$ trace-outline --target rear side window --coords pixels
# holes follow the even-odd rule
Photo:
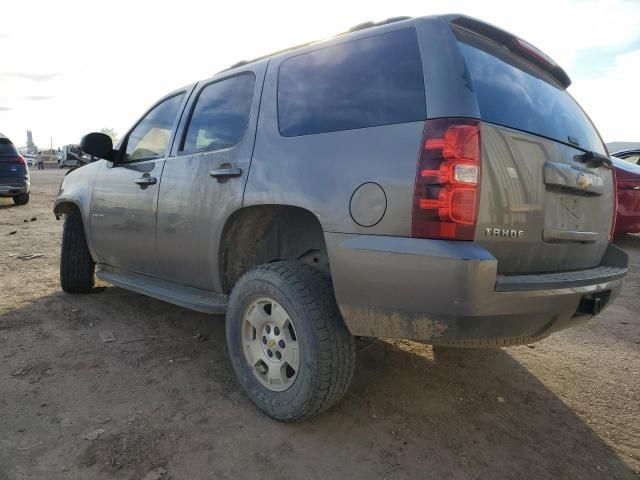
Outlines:
[[[536,134],[565,143],[576,145],[583,149],[605,154],[604,147],[592,123],[574,99],[543,72],[522,62],[518,57],[495,44],[476,35],[467,32],[456,30],[460,48],[465,59],[474,88],[476,92],[482,119],[489,122]]]
[[[17,151],[15,147],[12,142],[7,139],[0,138],[0,155],[4,155],[8,154],[13,155],[17,155]]]
[[[280,66],[278,81],[278,116],[280,133],[284,136],[296,136],[424,120],[426,116],[424,85],[420,55],[415,28],[408,28],[344,43],[303,54],[285,60]]]
[[[186,133],[182,153],[191,153],[228,148],[238,143],[242,138],[247,127],[252,105],[255,81],[254,74],[243,74],[207,85],[201,91],[196,102]]]

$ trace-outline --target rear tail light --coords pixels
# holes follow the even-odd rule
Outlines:
[[[24,165],[27,165],[27,163],[25,159],[22,155],[18,154],[17,159],[16,157],[17,163]]]
[[[414,191],[412,237],[458,240],[473,240],[477,219],[481,165],[480,123],[478,120],[453,118],[428,120],[425,124],[423,139],[420,152]]]

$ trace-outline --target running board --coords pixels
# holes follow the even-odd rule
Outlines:
[[[119,287],[196,311],[212,314],[224,314],[227,308],[228,296],[175,283],[102,265],[100,265],[95,275],[100,279]]]

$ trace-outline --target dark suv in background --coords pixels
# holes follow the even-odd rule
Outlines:
[[[30,179],[28,166],[25,159],[17,150],[13,143],[6,137],[0,135],[0,197],[12,197],[15,204],[22,205],[28,203],[30,194]]]
[[[452,15],[369,23],[333,38],[239,64],[203,81],[175,90],[153,105],[114,148],[109,137],[94,132],[83,139],[82,150],[101,159],[66,175],[53,211],[65,217],[61,262],[61,287],[68,292],[91,292],[96,264],[98,277],[115,285],[204,312],[226,313],[227,345],[240,384],[258,407],[275,419],[290,421],[316,414],[337,402],[349,386],[355,365],[355,336],[409,338],[447,347],[497,347],[533,342],[595,316],[619,293],[627,268],[626,254],[610,244],[614,221],[615,189],[610,159],[592,122],[565,89],[571,83],[566,73],[542,52],[510,33],[469,17]]]

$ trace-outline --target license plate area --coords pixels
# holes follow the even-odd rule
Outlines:
[[[602,226],[597,223],[598,213],[602,207],[604,196],[604,181],[597,169],[591,169],[581,165],[547,161],[544,165],[543,179],[545,186],[545,217],[543,235],[543,241],[548,242],[593,243],[598,241],[603,233]]]

